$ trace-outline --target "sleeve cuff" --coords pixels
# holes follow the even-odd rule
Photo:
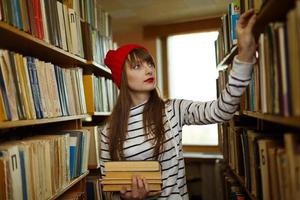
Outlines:
[[[233,64],[231,72],[235,77],[238,77],[244,79],[250,79],[252,74],[253,66],[256,62],[256,58],[254,57],[253,56],[252,62],[247,62],[241,61],[237,59],[237,56],[235,56],[233,60]]]

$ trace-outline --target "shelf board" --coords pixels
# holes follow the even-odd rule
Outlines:
[[[230,61],[231,63],[234,57],[237,53],[238,51],[237,46],[234,46],[231,50],[222,60],[217,66],[217,70],[220,71],[218,70],[222,70],[226,68],[228,67],[226,65],[230,63]]]
[[[0,42],[0,47],[21,53],[24,55],[28,55],[39,58],[44,61],[51,62],[55,64],[76,64],[81,65],[86,63],[86,60],[82,58],[57,47],[37,38],[30,34],[20,30],[0,20],[0,33],[1,37]],[[18,44],[15,42],[18,41]]]
[[[108,116],[112,113],[110,112],[95,112],[90,115],[97,116]]]
[[[84,69],[85,73],[93,73],[97,75],[103,76],[107,78],[111,79],[111,71],[106,67],[94,61],[87,61],[85,65],[83,65],[87,67]]]
[[[284,0],[280,1],[276,0],[269,0],[264,4],[257,15],[257,18],[256,23],[253,30],[256,37],[258,37],[260,33],[264,31],[264,29],[269,22],[277,21],[281,21],[285,19],[287,11],[291,8],[292,8],[294,4],[294,0]]]
[[[68,186],[59,191],[54,195],[47,200],[52,200],[56,199],[68,190],[73,186],[80,181],[89,174],[89,171],[86,171],[85,173],[73,180],[72,180]]]
[[[256,112],[248,111],[243,111],[243,115],[244,115],[252,117],[259,119],[276,123],[289,126],[300,128],[300,117],[286,117],[277,115],[265,114],[260,113]]]
[[[257,198],[246,188],[244,179],[240,176],[228,165],[229,168],[232,173],[238,181],[245,191],[250,199],[253,200],[257,200]]]
[[[100,169],[100,165],[88,165],[88,169],[93,170],[95,170]]]
[[[228,166],[230,170],[234,176],[238,181],[245,191],[251,200],[257,200],[257,198],[246,188],[244,178],[240,176],[234,171],[230,165],[228,165]]]
[[[51,123],[58,122],[74,120],[79,119],[83,119],[88,117],[90,115],[77,115],[73,116],[67,116],[63,117],[47,118],[42,119],[26,120],[8,121],[4,122],[0,122],[0,129],[4,129],[18,127],[35,125]]]

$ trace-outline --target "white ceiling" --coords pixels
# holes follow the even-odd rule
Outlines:
[[[111,16],[112,20],[112,26],[113,32],[117,32],[120,33],[132,31],[136,29],[139,30],[142,26],[149,25],[157,25],[188,21],[197,20],[205,18],[219,16],[227,11],[226,10],[229,0],[100,0],[100,3],[104,10],[108,12]]]

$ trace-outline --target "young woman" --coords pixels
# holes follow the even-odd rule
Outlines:
[[[161,163],[162,177],[162,191],[158,194],[156,198],[173,200],[182,199],[188,199],[188,194],[185,175],[185,168],[182,147],[182,129],[183,125],[220,123],[231,119],[239,104],[241,96],[245,90],[251,78],[252,66],[255,61],[254,57],[256,46],[252,31],[255,21],[255,15],[252,10],[242,14],[237,25],[238,47],[238,55],[234,58],[232,70],[231,70],[226,88],[220,95],[219,99],[208,102],[195,102],[187,100],[177,99],[165,101],[160,98],[156,89],[156,70],[154,62],[151,56],[145,48],[141,46],[132,44],[126,45],[121,47],[115,51],[109,51],[106,56],[105,63],[112,71],[112,78],[115,83],[120,89],[120,93],[118,99],[106,126],[101,133],[101,157],[102,161],[115,160],[157,160]],[[144,199],[150,196],[147,181],[141,177],[132,177],[132,191],[126,191],[125,187],[118,195],[123,199]],[[102,174],[105,174],[104,166],[102,162],[101,167]]]

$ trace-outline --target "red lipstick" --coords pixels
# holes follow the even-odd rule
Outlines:
[[[149,83],[153,83],[154,82],[154,78],[149,78],[147,79],[143,82]]]

